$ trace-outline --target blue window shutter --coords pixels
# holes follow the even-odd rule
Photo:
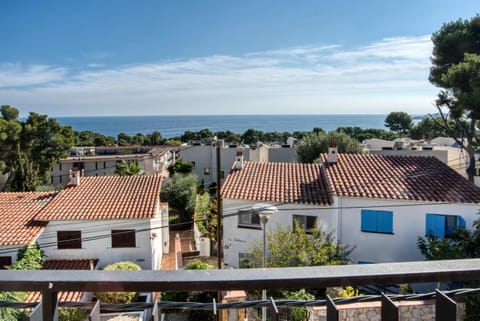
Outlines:
[[[466,228],[466,223],[464,219],[460,216],[458,216],[458,219],[459,227],[464,228]]]
[[[393,213],[389,211],[378,211],[377,214],[377,232],[388,233],[393,233]]]
[[[365,210],[361,210],[361,230],[363,231],[376,232],[377,230],[376,213],[375,211]]]
[[[432,214],[427,214],[426,217],[426,227],[425,234],[427,235],[431,233],[435,236],[438,237],[445,237],[445,217],[444,215]]]

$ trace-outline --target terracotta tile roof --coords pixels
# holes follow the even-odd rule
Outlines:
[[[154,218],[160,201],[159,197],[161,188],[161,176],[100,176],[98,177],[82,177],[78,186],[68,186],[57,195],[44,210],[37,215],[36,219],[41,221],[60,220],[103,220],[126,219],[137,219]]]
[[[41,233],[46,225],[46,223],[32,221],[32,218],[50,202],[54,194],[50,192],[14,192],[12,193],[0,193],[0,245],[4,246],[15,245],[28,245],[33,243]]]
[[[244,162],[243,169],[239,170],[233,169],[226,179],[222,187],[222,197],[228,199],[239,199],[274,202],[285,203],[300,203],[307,204],[328,205],[332,205],[332,200],[329,194],[327,183],[322,173],[322,168],[321,164],[281,163]]]
[[[325,171],[330,189],[334,195],[352,197],[360,197],[390,199],[423,201],[475,203],[480,202],[480,188],[467,180],[451,168],[434,157],[410,156],[393,156],[346,154],[338,154],[338,163],[330,164],[326,163],[327,155],[322,153],[321,158],[325,165]]]
[[[44,262],[43,269],[48,270],[91,270],[90,259],[80,259],[78,260],[47,260]],[[58,295],[58,301],[76,302],[80,302],[85,292],[73,291],[71,292],[60,292]],[[29,303],[32,302],[40,302],[42,298],[41,292],[29,292],[25,302]],[[98,262],[98,259],[93,259],[94,265],[95,267]]]

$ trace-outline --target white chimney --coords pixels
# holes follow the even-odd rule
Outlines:
[[[244,159],[243,154],[243,148],[237,148],[236,155],[235,163],[235,167],[237,170],[241,170],[243,167],[243,163]]]
[[[328,155],[327,162],[330,163],[336,163],[338,159],[338,149],[336,145],[337,144],[331,143],[328,148]]]
[[[70,183],[75,186],[76,186],[80,185],[80,181],[81,173],[80,169],[79,169],[75,167],[71,170],[70,171]]]

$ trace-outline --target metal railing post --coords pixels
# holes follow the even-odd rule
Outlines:
[[[399,313],[397,305],[387,296],[383,293],[380,295],[382,296],[381,303],[381,320],[384,321],[398,321],[399,319]]]
[[[57,321],[58,315],[57,308],[58,310],[58,303],[57,298],[58,296],[58,292],[48,289],[42,291],[42,320],[45,321]]]
[[[327,321],[339,321],[339,310],[332,299],[329,295],[327,295],[326,306],[327,317]]]
[[[436,311],[435,312],[435,321],[456,321],[456,310],[457,306],[456,302],[446,295],[441,291],[437,289],[436,291],[435,304]]]

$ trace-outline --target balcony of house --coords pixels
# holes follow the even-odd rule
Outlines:
[[[56,320],[57,307],[72,307],[71,302],[58,302],[59,293],[69,291],[93,292],[98,291],[129,291],[152,292],[204,291],[260,290],[312,288],[316,289],[343,286],[358,286],[404,284],[452,282],[466,282],[480,280],[480,258],[460,260],[430,261],[374,264],[288,268],[248,269],[153,271],[84,271],[40,270],[32,271],[4,270],[0,271],[0,291],[41,291],[41,302],[27,304],[7,302],[0,302],[0,307],[29,308],[38,310],[36,320]],[[353,303],[368,302],[372,308],[372,317],[364,320],[411,320],[403,315],[408,302],[423,302],[423,305],[429,305],[428,320],[461,320],[464,312],[463,304],[465,297],[480,295],[480,289],[467,289],[447,291],[438,289],[430,293],[406,295],[379,294],[348,298],[332,298],[327,295],[323,300],[301,301],[268,299],[255,301],[229,302],[214,300],[208,303],[178,302],[158,302],[127,305],[108,306],[100,303],[80,304],[89,308],[91,312],[88,320],[99,320],[98,315],[99,310],[113,309],[121,310],[150,309],[149,320],[161,320],[162,309],[198,309],[207,310],[221,320],[232,320],[225,313],[232,310],[259,307],[268,307],[269,320],[282,320],[279,310],[285,307],[309,306],[316,314],[314,320],[351,320],[341,314],[343,307]]]

